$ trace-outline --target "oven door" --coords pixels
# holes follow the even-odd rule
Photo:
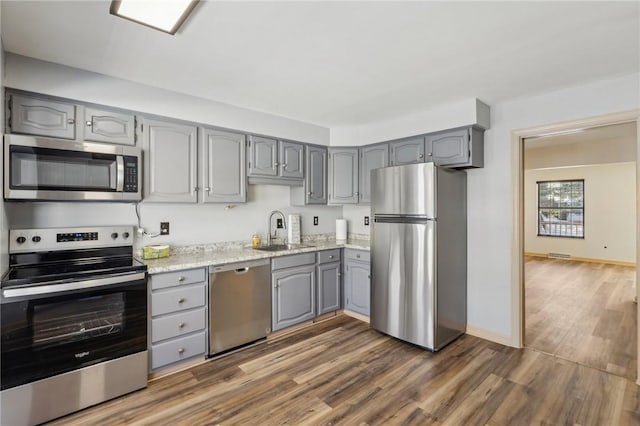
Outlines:
[[[101,275],[91,280],[42,283],[37,285],[3,288],[0,299],[1,333],[1,390],[6,389],[102,362],[143,351],[147,349],[147,272],[138,272],[118,275]]]
[[[138,183],[139,157],[135,148],[93,143],[79,143],[16,135],[5,135],[5,199],[58,200],[132,200],[139,199],[140,187]]]

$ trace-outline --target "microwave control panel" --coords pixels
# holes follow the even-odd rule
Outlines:
[[[124,156],[125,175],[124,176],[124,192],[138,192],[138,158],[131,156]]]

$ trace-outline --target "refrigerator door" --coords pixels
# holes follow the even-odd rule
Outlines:
[[[396,215],[435,218],[436,214],[435,192],[436,170],[433,163],[422,163],[375,169],[371,173],[371,180],[372,196],[371,203],[373,215]]]
[[[423,221],[407,218],[397,218],[395,223],[391,218],[376,217],[374,221],[374,225],[371,251],[372,255],[371,262],[372,271],[371,282],[371,326],[375,329],[387,334],[429,349],[434,350],[436,309],[435,298],[435,263],[436,222],[431,220]]]

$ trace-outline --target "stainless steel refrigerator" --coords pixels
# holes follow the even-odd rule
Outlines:
[[[466,266],[467,262],[466,225],[466,172],[437,167],[432,162],[375,169],[371,172],[373,225],[371,235],[371,327],[392,336],[434,351],[439,350],[466,331]]]

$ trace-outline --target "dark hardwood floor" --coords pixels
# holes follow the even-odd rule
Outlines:
[[[542,351],[572,361],[635,380],[637,365],[637,304],[633,302],[635,277],[635,267],[535,257],[525,257],[525,346]]]
[[[632,380],[528,349],[517,350],[466,335],[436,354],[418,348],[375,332],[364,323],[343,315],[292,334],[151,382],[148,388],[60,419],[52,424],[61,425],[200,425],[204,424],[273,425],[279,424],[306,425],[414,424],[419,425],[524,425],[533,424],[640,425],[640,389]]]

